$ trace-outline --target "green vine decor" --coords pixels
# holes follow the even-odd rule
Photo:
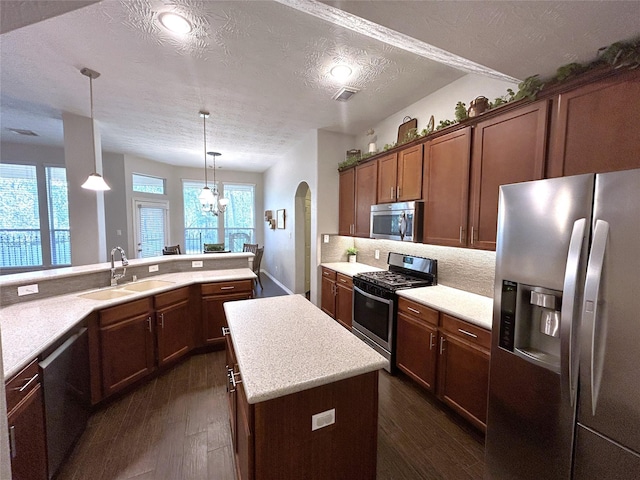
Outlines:
[[[468,118],[468,114],[466,106],[466,104],[460,101],[458,101],[455,108],[455,118],[457,122],[460,122],[467,119]]]

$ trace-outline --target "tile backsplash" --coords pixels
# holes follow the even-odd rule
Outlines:
[[[373,239],[358,238],[334,235],[329,235],[329,243],[321,242],[321,263],[347,261],[346,248],[354,246],[358,249],[357,262],[387,269],[387,258],[389,252],[394,252],[438,259],[438,283],[447,286],[489,297],[493,297],[496,252],[463,248],[447,247],[426,244]],[[375,250],[379,250],[379,259],[375,258]]]

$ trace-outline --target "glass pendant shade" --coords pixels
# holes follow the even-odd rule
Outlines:
[[[95,191],[107,191],[111,189],[104,180],[102,176],[96,173],[91,173],[87,179],[81,186],[82,188]]]
[[[203,213],[213,212],[214,204],[215,206],[216,200],[214,194],[208,186],[205,186],[199,195],[199,199]]]

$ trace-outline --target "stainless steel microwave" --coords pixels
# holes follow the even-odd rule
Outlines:
[[[422,242],[422,237],[424,206],[424,201],[413,201],[411,202],[403,202],[372,205],[370,217],[370,238],[374,238],[414,242]]]

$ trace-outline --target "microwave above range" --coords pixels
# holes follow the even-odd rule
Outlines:
[[[370,217],[370,238],[415,242],[422,242],[422,238],[424,207],[424,201],[413,201],[409,202],[403,202],[372,205]]]

